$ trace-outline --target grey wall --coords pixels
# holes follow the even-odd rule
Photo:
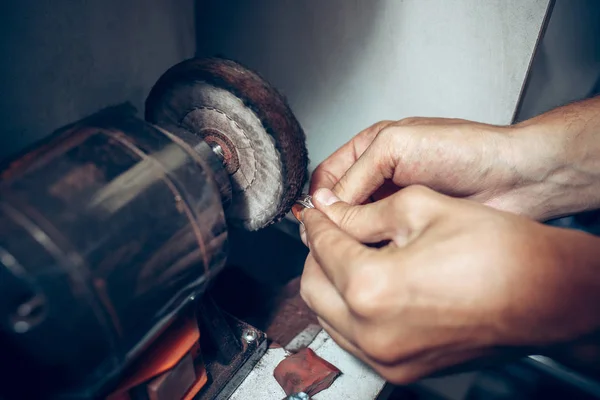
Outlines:
[[[258,70],[285,93],[308,135],[308,145],[313,167],[360,130],[381,119],[398,119],[409,116],[433,116],[458,117],[500,124],[510,124],[548,4],[548,0],[273,0],[206,0],[199,16],[199,54],[220,54],[234,58]]]
[[[57,128],[112,104],[129,101],[142,110],[143,101],[151,86],[168,67],[195,54],[194,0],[5,0],[0,3],[0,94],[0,159],[39,139]]]

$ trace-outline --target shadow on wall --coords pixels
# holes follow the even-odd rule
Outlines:
[[[600,12],[600,2],[596,0],[556,0],[545,34],[538,48],[531,67],[530,77],[522,101],[521,107],[516,119],[522,121],[540,114],[558,106],[586,98],[598,93],[598,88],[594,89],[600,82]]]
[[[294,94],[294,99],[309,96],[314,100],[312,107],[317,107],[324,91],[336,82],[342,83],[351,73],[357,59],[361,57],[369,43],[374,25],[383,11],[380,0],[363,1],[359,0],[302,1],[282,0],[233,0],[229,1],[211,0],[196,0],[197,56],[221,56],[234,59],[256,70],[285,94]]]
[[[2,77],[0,84],[0,159],[7,157],[40,139],[61,126],[75,121],[104,107],[128,101],[141,111],[144,100],[150,88],[162,73],[173,64],[193,56],[195,49],[194,0],[92,0],[82,1],[60,0],[5,0],[0,3],[0,73]]]

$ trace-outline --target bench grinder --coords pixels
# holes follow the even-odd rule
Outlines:
[[[146,101],[144,122],[126,107],[112,107],[61,129],[5,165],[0,174],[0,308],[1,386],[7,398],[16,394],[28,398],[103,398],[116,386],[127,369],[191,306],[226,263],[228,225],[256,231],[282,218],[289,211],[306,182],[308,160],[304,133],[283,97],[257,74],[230,60],[210,58],[186,60],[167,71],[153,87]],[[119,398],[164,398],[150,390],[140,397],[130,393]]]

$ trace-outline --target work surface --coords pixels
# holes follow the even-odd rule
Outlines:
[[[329,336],[325,331],[321,331],[309,346],[317,355],[336,366],[343,372],[329,388],[314,396],[315,400],[335,400],[339,399],[354,400],[376,399],[385,385],[385,381],[365,365],[339,347]],[[230,398],[232,400],[262,399],[267,400],[280,400],[285,397],[285,393],[273,376],[273,369],[288,355],[283,348],[270,348],[261,360],[242,384]]]
[[[249,375],[232,396],[232,400],[260,399],[265,400],[280,400],[285,397],[285,393],[273,376],[275,367],[289,354],[281,346],[288,347],[300,333],[309,331],[318,324],[316,317],[300,297],[300,275],[308,250],[298,239],[298,228],[295,223],[285,221],[257,233],[234,231],[231,236],[230,268],[225,270],[216,282],[215,291],[218,301],[227,311],[266,332],[272,342],[271,346]],[[321,330],[312,342],[304,342],[318,355],[343,372],[331,386],[317,395],[313,399],[357,399],[370,400],[375,399],[386,383],[369,368],[339,347],[325,332]],[[238,297],[227,295],[235,292],[245,293],[247,301],[240,302]]]

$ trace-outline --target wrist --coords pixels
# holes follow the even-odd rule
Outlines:
[[[569,165],[564,153],[560,151],[562,145],[560,135],[550,135],[545,127],[540,124],[520,124],[506,128],[506,156],[512,176],[512,186],[509,191],[513,210],[518,213],[537,220],[546,220],[562,214],[568,201],[562,198],[565,193],[559,182],[567,180],[562,177]]]
[[[600,153],[600,143],[592,138],[595,133],[588,131],[590,125],[580,120],[572,121],[563,116],[559,118],[551,113],[509,128],[508,134],[513,154],[516,173],[519,177],[515,192],[527,210],[527,215],[538,220],[546,220],[600,207],[600,162],[596,161]]]

